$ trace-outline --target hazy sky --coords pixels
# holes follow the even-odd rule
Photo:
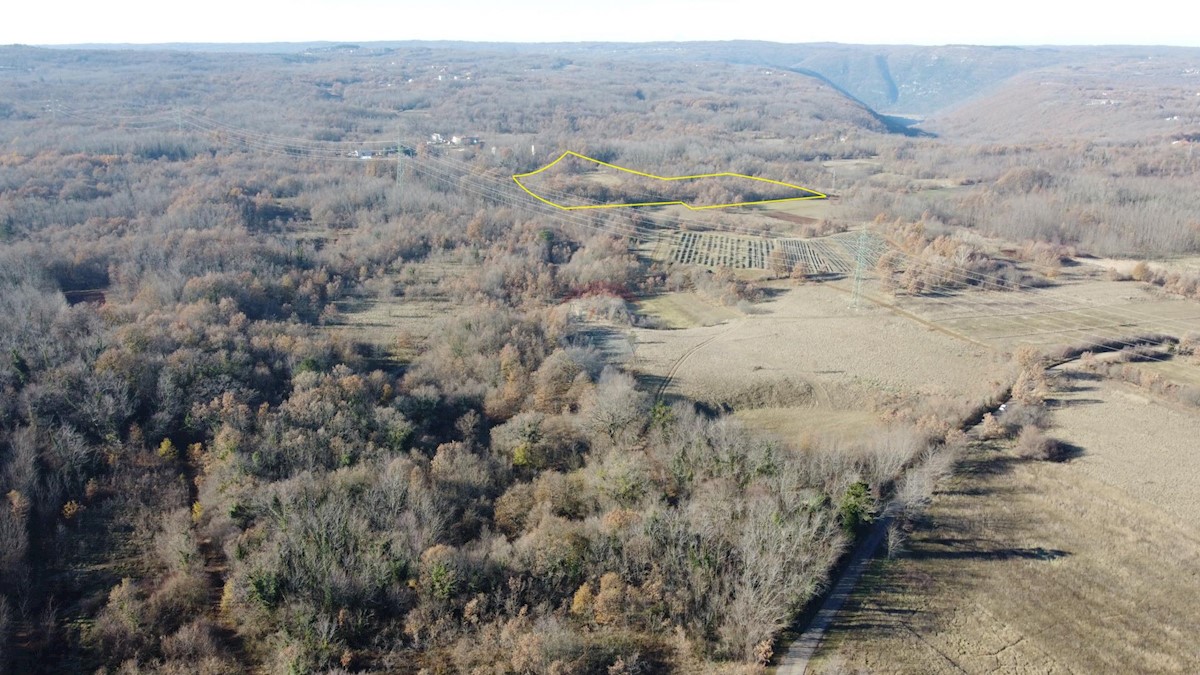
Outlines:
[[[0,44],[142,43],[179,42],[360,41],[422,39],[541,42],[755,39],[788,42],[908,43],[915,44],[1155,44],[1200,46],[1200,2],[1185,0],[1143,2],[1032,0],[876,0],[831,2],[719,0],[513,0],[215,0],[180,2],[165,0],[11,0],[0,29]]]

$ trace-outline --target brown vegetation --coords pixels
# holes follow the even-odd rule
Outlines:
[[[1193,159],[1156,157],[1148,146],[982,145],[967,152],[934,139],[889,134],[883,119],[822,81],[799,72],[728,64],[541,53],[420,47],[260,55],[59,51],[3,47],[0,121],[0,439],[0,667],[23,672],[532,672],[536,673],[755,672],[771,657],[778,634],[822,588],[847,543],[894,497],[897,552],[959,452],[958,426],[995,397],[996,384],[980,376],[981,354],[898,318],[846,311],[844,297],[823,286],[779,298],[786,282],[753,282],[721,263],[708,270],[637,255],[660,230],[680,224],[667,211],[563,216],[522,200],[509,178],[568,148],[663,175],[731,171],[820,187],[830,160],[874,158],[880,169],[855,173],[832,217],[788,230],[791,235],[837,232],[829,241],[745,246],[758,268],[780,277],[848,275],[857,265],[851,230],[878,216],[870,266],[889,238],[898,250],[876,266],[887,284],[917,296],[1042,282],[955,228],[972,228],[1024,242],[1020,258],[1056,269],[1074,251],[1195,250]],[[791,444],[759,436],[725,413],[828,404],[833,379],[845,380],[854,412],[879,415],[853,443],[811,435]],[[1019,452],[1052,458],[1055,446],[1039,430],[1050,383],[1034,359],[1016,381],[1011,409],[988,422],[990,436],[1018,435]],[[731,325],[651,334],[628,301],[661,291],[704,301],[703,322]],[[616,327],[645,339],[636,375],[663,375],[659,401],[595,337]],[[438,308],[381,340],[357,309],[378,300]],[[756,304],[771,297],[792,315],[768,335]],[[1190,278],[1157,277],[1149,266],[1136,275],[1191,296]],[[434,133],[481,134],[484,144],[419,143]],[[682,361],[708,343],[730,351]],[[736,225],[739,214],[722,214],[706,225]]]

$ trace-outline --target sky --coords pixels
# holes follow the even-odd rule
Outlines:
[[[415,39],[519,42],[666,41],[751,39],[781,42],[832,42],[878,44],[978,44],[982,45],[1111,44],[1200,46],[1200,2],[1185,0],[1131,3],[1106,0],[1011,0],[984,2],[965,0],[869,0],[814,3],[777,0],[511,0],[214,0],[183,2],[155,0],[13,0],[0,25],[0,44],[161,43],[190,42],[292,42],[315,41],[356,42]]]

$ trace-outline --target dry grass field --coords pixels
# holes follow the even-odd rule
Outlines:
[[[639,301],[633,305],[637,313],[655,318],[664,328],[677,329],[716,325],[743,315],[735,309],[711,302],[693,292],[662,293]]]
[[[387,349],[395,346],[398,337],[407,334],[423,340],[431,332],[436,319],[451,314],[454,308],[452,304],[439,300],[409,299],[402,297],[372,298],[347,302],[342,305],[341,322],[328,326],[329,331],[347,336],[355,340]]]
[[[1000,349],[1011,349],[1020,344],[1048,345],[1084,342],[1098,337],[1111,338],[1154,332],[1179,336],[1191,331],[1200,331],[1200,305],[1192,301],[1170,296],[1137,282],[1116,282],[1075,273],[1061,277],[1057,285],[1049,288],[1014,291],[972,291],[941,297],[906,297],[898,301],[900,307],[942,327]]]
[[[1200,503],[1189,488],[1200,476],[1195,440],[1200,432],[1200,419],[1194,411],[1171,406],[1125,384],[1072,377],[1051,433],[1078,448],[1082,454],[1070,462],[1059,464],[1020,460],[990,444],[974,445],[959,473],[943,485],[928,514],[928,522],[914,533],[908,552],[895,560],[878,559],[829,633],[809,673],[884,672],[1195,673],[1200,667],[1200,527],[1196,526]]]
[[[1200,502],[1186,487],[1200,481],[1200,459],[1193,440],[1200,436],[1200,415],[1127,384],[1094,380],[1075,372],[1055,399],[1053,435],[1082,453],[1065,464],[1022,461],[997,444],[974,445],[960,473],[943,486],[924,526],[914,533],[910,553],[895,561],[878,560],[828,637],[810,672],[1196,672],[1200,665],[1200,530]],[[1158,331],[1179,334],[1200,325],[1198,304],[1165,296],[1142,284],[1109,281],[1082,273],[1064,276],[1059,286],[1026,293],[972,292],[946,298],[900,298],[899,314],[869,302],[857,310],[848,307],[848,282],[778,287],[777,294],[751,314],[717,324],[670,331],[639,330],[638,368],[666,392],[707,400],[713,393],[762,388],[787,378],[812,384],[813,396],[799,404],[738,410],[735,414],[752,427],[798,444],[814,438],[862,439],[882,425],[872,406],[889,396],[986,397],[1000,368],[997,355],[1023,344],[1051,345],[1102,336]],[[1200,367],[1180,361],[1137,365],[1181,382],[1200,381]]]
[[[780,283],[773,298],[756,306],[756,313],[729,318],[720,324],[671,330],[637,329],[637,370],[653,391],[705,401],[775,385],[784,381],[804,383],[812,388],[812,395],[797,404],[768,405],[740,411],[739,416],[754,427],[798,443],[815,436],[861,437],[877,425],[875,411],[896,398],[985,398],[997,388],[1003,366],[994,353],[868,303],[857,309],[849,307],[849,293],[829,284],[796,285]]]
[[[823,405],[819,402],[811,407],[770,407],[737,411],[735,415],[748,426],[777,437],[802,444],[807,440],[836,439],[853,442],[867,439],[873,432],[883,427],[883,423],[878,416],[867,410],[842,410]]]
[[[1166,401],[1132,385],[1118,382],[1094,380],[1095,376],[1064,366],[1064,376],[1071,387],[1067,393],[1055,395],[1062,406],[1054,412],[1055,433],[1085,450],[1084,454],[1072,463],[1072,467],[1090,477],[1120,489],[1139,500],[1149,503],[1181,522],[1200,523],[1200,494],[1182,487],[1200,483],[1200,415],[1196,409]],[[1197,366],[1172,362],[1174,372],[1199,376]],[[1159,364],[1138,364],[1140,368]]]
[[[1135,364],[1138,369],[1152,374],[1156,374],[1171,382],[1187,386],[1200,387],[1200,365],[1194,359],[1190,362],[1185,359],[1177,359],[1162,361],[1150,361]]]
[[[794,236],[802,233],[804,226],[810,227],[823,220],[835,220],[844,216],[844,208],[840,199],[834,197],[829,199],[820,199],[741,206],[720,209],[693,211],[679,205],[657,207],[648,212],[653,219],[659,219],[665,224],[675,227],[683,224],[690,229],[716,229],[769,232],[776,236]],[[812,186],[817,190],[825,186]]]
[[[1200,271],[1200,257],[1194,256],[1182,256],[1172,258],[1157,260],[1148,263],[1149,271],[1178,272],[1195,272]],[[1081,262],[1126,275],[1131,274],[1140,261],[1135,259],[1125,258],[1082,258]]]
[[[759,212],[764,212],[769,215],[776,214],[785,214],[818,220],[837,217],[841,215],[842,211],[840,200],[834,198],[823,200],[811,200],[795,202],[788,202],[764,205],[754,211]]]
[[[991,385],[979,373],[995,362],[993,354],[865,302],[859,309],[849,307],[850,295],[829,284],[792,285],[779,283],[776,297],[756,306],[756,313],[731,319],[721,325],[669,331],[638,329],[638,358],[641,370],[648,375],[663,376],[672,373],[668,392],[703,398],[713,391],[720,391],[788,377],[867,392],[936,395],[983,395]]]

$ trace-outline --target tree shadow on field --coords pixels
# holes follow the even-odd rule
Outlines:
[[[1061,463],[1068,462],[1083,456],[1086,452],[1083,447],[1072,443],[1060,440],[1056,440],[1054,449],[1049,461]]]
[[[1065,408],[1078,406],[1097,405],[1105,402],[1105,400],[1093,398],[1075,398],[1071,399],[1047,398],[1044,404],[1049,408]]]
[[[932,504],[910,525],[909,536],[901,541],[893,559],[885,559],[883,550],[864,574],[856,592],[851,595],[831,628],[831,634],[841,633],[844,640],[873,640],[878,636],[890,640],[902,635],[919,639],[956,629],[954,624],[969,608],[977,589],[996,588],[996,576],[1035,574],[1022,568],[1072,557],[1046,529],[1043,515],[1027,508],[1026,495],[1035,490],[1020,477],[1028,461],[1008,452],[1009,441],[976,441],[968,448],[949,480],[936,491]]]
[[[639,388],[653,395],[659,395],[669,404],[679,397],[660,391],[668,381],[665,376],[642,372],[635,371],[631,373],[634,376]]]
[[[919,579],[915,579],[896,565],[897,561],[876,559],[864,572],[854,593],[849,596],[831,626],[831,631],[866,632],[890,633],[898,628],[900,622],[907,623],[918,621],[921,611],[904,601],[913,597],[914,590],[927,586]]]
[[[930,559],[1001,561],[1018,559],[1048,561],[1055,560],[1072,555],[1071,552],[1059,549],[1039,547],[998,547],[986,540],[971,538],[938,537],[921,539],[919,544],[906,553],[906,557],[917,560]]]
[[[787,293],[791,289],[784,288],[766,287],[762,287],[758,290],[762,295],[762,301],[769,301],[777,298]]]
[[[1076,393],[1092,391],[1096,391],[1098,387],[1094,385],[1103,379],[1100,375],[1093,373],[1071,370],[1073,371],[1060,371],[1062,374],[1057,390],[1062,393]]]
[[[979,452],[973,453],[961,459],[956,466],[955,473],[968,480],[977,479],[985,479],[1009,474],[1018,462],[1016,458],[1001,452],[992,443],[987,443],[988,447]]]
[[[937,494],[978,497],[992,495],[1012,494],[1013,490],[1008,487],[994,485],[994,479],[1009,474],[1020,460],[1000,450],[1000,446],[992,441],[983,441],[978,443],[977,450],[964,456],[957,462],[954,472],[956,479],[945,483],[936,490]]]

